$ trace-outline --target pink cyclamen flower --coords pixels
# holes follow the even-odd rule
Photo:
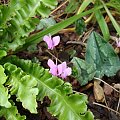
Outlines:
[[[48,65],[50,68],[50,73],[55,76],[62,77],[60,78],[64,79],[68,76],[72,74],[71,73],[72,71],[70,67],[67,67],[67,66],[66,62],[64,62],[58,65],[54,63],[50,58],[48,61]]]
[[[54,64],[54,63],[50,58],[47,63],[50,68],[50,73],[55,76],[58,76],[57,72],[57,68],[58,68],[56,64]]]
[[[54,47],[58,45],[60,41],[60,37],[58,36],[56,36],[52,38],[50,34],[49,35],[45,35],[43,38],[43,40],[47,43],[48,47],[48,49],[54,50],[53,49]]]
[[[116,46],[119,47],[120,47],[120,38],[116,40]]]

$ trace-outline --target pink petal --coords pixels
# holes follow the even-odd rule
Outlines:
[[[55,65],[53,61],[50,59],[49,59],[47,63],[50,68],[50,73],[55,76],[57,76],[57,65]]]
[[[116,40],[116,46],[119,47],[120,47],[120,38]]]
[[[47,63],[50,68],[54,67],[55,66],[56,66],[52,60],[50,58]]]
[[[64,71],[67,75],[67,76],[71,75],[72,71],[73,70],[69,67]]]
[[[67,67],[67,63],[65,62],[63,62],[62,65],[63,70],[65,70]]]
[[[63,78],[61,79],[66,79],[67,76],[71,75],[71,68],[68,67],[60,76],[61,77]]]
[[[62,68],[62,64],[59,64],[58,67],[58,75],[62,74],[63,70]]]
[[[64,71],[60,76],[62,79],[66,79],[67,75]]]
[[[50,34],[49,36],[45,35],[43,38],[43,40],[47,43],[48,47],[48,49],[53,49],[53,44]]]
[[[64,62],[58,65],[58,75],[62,74],[67,67],[67,66],[66,62]]]
[[[56,36],[52,38],[53,44],[53,46],[57,46],[58,45],[60,41],[60,37],[58,36]]]
[[[57,71],[57,66],[58,65],[54,66],[50,69],[50,73],[55,76],[58,76]]]

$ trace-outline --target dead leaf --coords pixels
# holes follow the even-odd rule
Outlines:
[[[109,86],[105,84],[104,85],[103,90],[104,88],[104,93],[107,95],[111,95],[111,94],[113,91],[113,89]]]
[[[105,97],[103,89],[100,85],[99,81],[97,80],[95,80],[94,83],[94,92],[93,90],[95,99],[97,102],[102,102],[102,104],[105,100]]]

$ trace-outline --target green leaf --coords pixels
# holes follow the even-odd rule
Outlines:
[[[79,9],[77,13],[78,14],[82,13],[91,2],[93,2],[93,0],[84,0],[79,8]]]
[[[104,36],[105,40],[109,40],[110,39],[110,35],[108,27],[106,22],[100,10],[96,10],[95,13],[96,18],[102,32],[103,36]]]
[[[36,17],[34,16],[39,15],[42,17],[48,17],[48,16],[50,13],[51,9],[54,9],[58,2],[56,1],[58,0],[15,0],[11,0],[9,4],[7,5],[3,5],[3,6],[0,11],[1,16],[0,29],[2,30],[0,38],[2,39],[2,44],[9,50],[7,51],[11,50],[15,51],[17,47],[21,46],[26,42],[23,39],[27,37],[29,34],[35,30],[36,26],[39,22],[39,19]],[[7,38],[6,40],[6,36],[7,34]]]
[[[83,19],[78,19],[75,23],[75,29],[77,34],[81,35],[86,29],[85,23]]]
[[[4,84],[6,81],[7,77],[4,72],[4,68],[0,65],[0,84]]]
[[[8,100],[8,98],[11,96],[8,95],[8,91],[1,83],[0,86],[0,106],[5,106],[3,107],[10,108],[11,106],[11,104]]]
[[[95,74],[95,70],[93,66],[90,64],[89,64],[85,61],[79,58],[75,57],[74,57],[71,62],[72,62],[74,67],[73,68],[73,72],[74,70],[73,74],[77,79],[80,83],[82,85],[84,85],[88,83],[88,81],[92,80]]]
[[[37,108],[36,96],[38,93],[38,88],[34,87],[37,85],[37,81],[32,76],[28,75],[25,73],[19,68],[18,68],[14,65],[10,63],[7,63],[4,65],[6,70],[7,70],[10,75],[9,81],[5,84],[10,85],[8,86],[12,88],[10,90],[12,95],[16,95],[17,96],[17,100],[22,102],[23,107],[29,110],[30,110],[31,113],[37,113],[36,106]]]
[[[40,22],[37,26],[36,30],[45,29],[43,28],[48,28],[56,24],[56,21],[51,17],[49,18],[45,18],[40,20]]]
[[[7,52],[4,50],[0,50],[0,59],[7,55]]]
[[[19,47],[16,51],[19,51],[24,49],[28,47],[29,45],[38,43],[42,41],[42,37],[50,33],[52,35],[57,33],[64,28],[68,26],[80,18],[82,18],[82,17],[87,15],[93,12],[98,9],[100,9],[104,6],[99,6],[97,7],[96,7],[92,9],[89,10],[77,15],[75,15],[59,23],[58,23],[55,25],[49,28],[39,32],[29,37],[25,40],[26,42],[24,45]]]
[[[118,0],[110,0],[107,4],[107,6],[109,6],[114,8],[119,11],[117,12],[120,12],[120,1]]]
[[[13,63],[19,67],[26,73],[30,75],[35,79],[38,81],[38,85],[39,93],[37,99],[41,101],[43,101],[43,99],[46,95],[47,96],[50,98],[51,102],[50,107],[48,107],[48,111],[54,116],[55,116],[60,120],[93,120],[93,114],[89,111],[87,111],[87,106],[86,104],[87,100],[87,96],[83,94],[74,93],[70,84],[71,83],[66,83],[62,80],[56,77],[51,75],[48,71],[49,70],[46,70],[40,66],[38,65],[40,64],[33,63],[29,60],[21,60],[15,57],[13,57],[8,60],[12,63]]]
[[[120,37],[120,26],[114,18],[109,10],[106,5],[102,0],[100,0],[104,7],[113,25]]]
[[[85,56],[86,62],[94,66],[94,67],[96,71],[96,72],[95,76],[98,77],[102,77],[104,74],[108,76],[112,76],[116,74],[116,73],[120,68],[120,62],[119,58],[115,52],[114,51],[113,47],[107,42],[98,34],[96,32],[92,32],[92,33],[89,38],[87,42],[86,54]]]
[[[6,81],[7,77],[4,72],[4,68],[0,65],[0,106],[3,106],[7,108],[11,107],[11,104],[8,100],[8,98],[11,96],[8,95],[8,91],[3,85]]]
[[[38,51],[37,44],[32,44],[34,45],[29,46],[27,49],[28,52],[33,53],[37,51]]]
[[[69,4],[67,6],[65,10],[66,13],[71,13],[76,12],[79,6],[80,2],[78,2],[75,0],[69,0]]]
[[[4,116],[6,120],[25,120],[26,117],[24,116],[20,116],[22,115],[18,114],[18,111],[16,106],[13,106],[9,108],[1,107],[0,108],[0,115],[1,117]]]

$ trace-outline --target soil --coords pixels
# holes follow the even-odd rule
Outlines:
[[[96,31],[100,32],[100,31],[96,22],[95,24],[90,23],[87,27],[87,30],[81,37],[74,32],[75,31],[69,31],[69,30],[65,32],[64,31],[60,31],[57,35],[60,35],[61,39],[61,43],[60,44],[56,49],[57,53],[55,53],[61,61],[65,61],[69,62],[71,59],[71,55],[70,57],[69,51],[74,50],[76,51],[75,56],[84,59],[85,50],[85,46],[82,44],[86,42],[87,37],[87,33],[94,29]],[[95,117],[96,120],[120,120],[120,116],[114,112],[108,109],[92,103],[95,102],[96,102],[94,95],[93,86],[93,81],[90,82],[86,85],[81,87],[79,83],[77,80],[71,77],[67,77],[66,81],[71,83],[73,88],[73,90],[84,93],[88,96],[88,109],[90,109],[93,113]],[[25,110],[22,106],[20,102],[16,102],[15,100],[16,100],[15,96],[13,96],[13,99],[15,102],[19,112],[22,115],[26,115],[27,119],[25,120],[56,120],[58,119],[54,117],[48,112],[47,111],[47,107],[49,106],[50,102],[49,98],[46,96],[44,99],[43,103],[39,102],[38,101],[38,106],[37,111],[38,109],[38,114],[32,114],[27,110]],[[47,64],[46,64],[48,59],[52,57],[47,51],[46,47],[45,49],[45,44],[46,43],[42,42],[37,45],[37,50],[36,50],[32,52],[25,50],[15,54],[21,58],[35,60],[37,59],[33,59],[33,58],[37,58],[38,62],[39,60],[44,68],[48,68]],[[119,96],[116,91],[112,91],[110,95],[105,95],[106,102],[109,107],[110,108],[116,111],[118,103],[119,97]],[[108,77],[104,76],[103,79],[105,82],[112,86],[114,85],[112,84],[116,84],[120,83],[120,71],[118,71],[118,73],[114,76],[112,77]],[[52,14],[54,16],[59,15],[64,12],[66,5],[65,5],[59,9],[59,10]],[[56,21],[59,22],[66,18],[68,16],[67,14],[64,14],[59,18],[60,17],[56,17]],[[63,3],[63,0],[59,0],[59,5]],[[111,34],[115,35],[115,31],[111,31]],[[102,104],[106,106],[106,104],[100,102],[100,104]],[[102,88],[104,85],[102,82],[101,84]],[[1,118],[0,120],[4,120],[4,118]],[[73,43],[73,41],[76,41],[76,43]],[[77,42],[80,42],[80,44],[77,44]],[[112,42],[113,45],[114,47],[114,42]],[[120,112],[120,109],[117,111]],[[53,51],[50,52],[53,54],[55,54],[51,52]],[[3,2],[5,0],[1,1]],[[74,26],[69,26],[72,27]]]

